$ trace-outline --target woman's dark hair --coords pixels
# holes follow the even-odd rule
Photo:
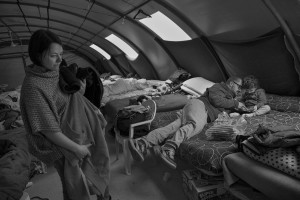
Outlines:
[[[36,65],[40,66],[42,65],[41,61],[41,57],[43,52],[49,50],[51,44],[54,43],[60,44],[62,47],[62,43],[59,37],[51,31],[47,30],[40,29],[40,30],[35,31],[31,37],[29,42],[28,49],[29,56],[32,62]]]

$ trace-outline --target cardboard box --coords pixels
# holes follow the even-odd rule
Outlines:
[[[208,176],[202,173],[198,170],[184,170],[182,173],[183,182],[183,186],[184,192],[188,198],[188,200],[213,200],[226,199],[229,195],[224,187],[223,178],[224,177],[218,177]]]

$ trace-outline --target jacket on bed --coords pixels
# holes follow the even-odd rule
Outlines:
[[[213,121],[218,118],[218,114],[224,111],[229,112],[237,108],[238,106],[238,101],[234,99],[235,95],[228,87],[224,82],[220,83],[215,83],[212,87],[208,88],[205,92],[199,99],[204,102],[205,105],[208,113],[208,121],[212,122]]]

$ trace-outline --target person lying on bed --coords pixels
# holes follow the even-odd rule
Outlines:
[[[59,85],[61,74],[59,74],[63,51],[62,43],[59,37],[50,31],[41,29],[34,32],[30,39],[28,47],[28,53],[33,64],[25,67],[26,75],[22,85],[20,101],[20,105],[22,117],[26,131],[30,152],[42,161],[48,165],[53,164],[61,178],[64,200],[90,200],[90,193],[98,195],[98,199],[103,200],[111,199],[108,191],[109,171],[109,157],[107,145],[104,136],[104,129],[106,122],[99,109],[97,108],[77,91],[73,93],[65,93],[60,84]],[[88,191],[90,188],[95,188],[95,191]]]
[[[135,139],[129,139],[129,148],[135,161],[143,161],[148,148],[160,145],[165,141],[165,142],[160,149],[160,156],[166,164],[175,169],[177,166],[174,158],[175,156],[175,152],[182,142],[201,132],[204,126],[209,122],[213,122],[218,116],[218,114],[224,111],[230,112],[238,108],[244,107],[245,105],[235,99],[236,95],[241,91],[242,79],[238,77],[230,77],[226,82],[218,83],[207,89],[205,93],[201,97],[194,99],[190,99],[180,112],[177,120],[164,127],[159,128],[152,131],[145,136]]]

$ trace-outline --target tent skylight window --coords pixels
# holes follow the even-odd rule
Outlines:
[[[102,55],[108,60],[110,60],[111,56],[105,51],[96,45],[94,44],[92,44],[89,46],[98,52]]]
[[[180,41],[191,40],[191,38],[175,23],[169,18],[159,11],[151,15],[151,18],[146,18],[138,20],[158,35],[164,40],[169,41]]]
[[[110,35],[105,38],[105,39],[109,41],[118,47],[126,54],[127,58],[131,60],[135,60],[138,56],[138,53],[125,42],[121,39],[115,35],[113,34]]]

